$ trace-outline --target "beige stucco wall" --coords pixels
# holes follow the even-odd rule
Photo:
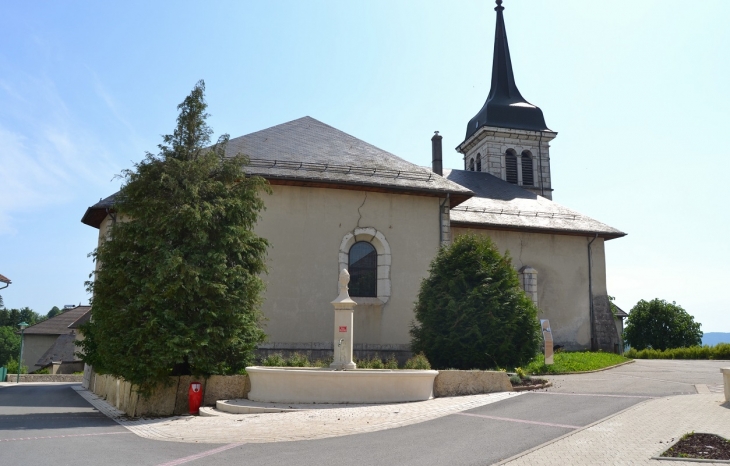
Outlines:
[[[36,365],[36,363],[46,351],[54,345],[59,335],[42,335],[26,334],[24,336],[23,351],[23,365],[27,365],[29,373],[42,367]]]
[[[577,236],[480,229],[469,229],[452,227],[454,237],[470,232],[489,236],[501,252],[509,251],[514,267],[518,270],[524,266],[530,266],[538,271],[538,305],[541,319],[549,319],[554,337],[555,344],[563,345],[568,349],[581,349],[590,348],[590,314],[588,272],[588,243],[592,238]],[[606,296],[606,274],[604,240],[599,238],[592,243],[593,261],[593,296]]]
[[[408,333],[413,317],[413,306],[421,280],[427,275],[429,263],[439,247],[439,199],[433,197],[402,195],[332,189],[272,185],[273,195],[263,195],[267,209],[255,229],[258,234],[268,239],[271,244],[268,257],[269,274],[264,277],[267,285],[263,310],[268,320],[265,329],[271,342],[333,342],[333,308],[330,302],[338,295],[339,249],[345,235],[359,227],[371,227],[383,233],[391,249],[391,295],[385,305],[356,306],[354,321],[354,343],[407,344],[411,341]]]

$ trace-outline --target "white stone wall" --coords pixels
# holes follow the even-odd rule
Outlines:
[[[456,149],[464,155],[464,169],[468,170],[472,159],[476,162],[480,157],[482,170],[506,181],[506,170],[505,155],[508,150],[514,150],[517,155],[518,174],[521,174],[521,155],[524,151],[528,151],[532,154],[533,162],[534,186],[528,186],[522,185],[522,177],[518,175],[519,183],[522,187],[552,200],[552,191],[549,148],[551,140],[555,138],[556,133],[543,132],[540,139],[541,132],[488,127],[483,127]]]

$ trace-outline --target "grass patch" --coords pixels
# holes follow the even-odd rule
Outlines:
[[[686,359],[709,360],[726,360],[730,359],[730,344],[726,343],[721,343],[714,346],[696,346],[684,348],[675,348],[662,351],[661,350],[647,349],[637,351],[636,349],[630,348],[625,354],[626,357],[637,359]]]
[[[527,365],[523,368],[525,372],[533,374],[557,374],[590,371],[605,368],[631,360],[623,356],[611,353],[595,352],[560,352],[554,354],[554,364],[547,366],[544,363],[544,355],[540,354]]]

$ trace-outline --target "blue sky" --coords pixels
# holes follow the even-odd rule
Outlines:
[[[190,2],[0,2],[0,272],[13,280],[13,286],[1,292],[7,307],[28,306],[43,314],[53,306],[88,302],[83,284],[94,266],[87,255],[96,245],[98,231],[79,222],[86,208],[120,187],[114,176],[150,152],[173,129],[177,106],[200,78],[206,81],[211,127],[234,137],[308,115],[418,164],[430,164],[430,137],[436,129],[444,136],[445,166],[461,167],[459,155],[451,149],[461,143],[468,120],[480,109],[489,91],[494,25],[493,2],[484,0],[436,1],[272,1]],[[727,189],[730,174],[728,66],[730,1],[505,1],[505,18],[517,84],[525,98],[542,108],[549,127],[559,133],[551,148],[554,200],[629,233],[628,237],[607,242],[609,292],[627,312],[640,299],[662,298],[682,305],[709,331],[730,331],[724,267],[729,263]]]

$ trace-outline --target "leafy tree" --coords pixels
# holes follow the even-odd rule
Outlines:
[[[14,334],[18,329],[9,326],[0,327],[0,366],[5,366],[12,357],[18,357],[20,345],[20,335]]]
[[[511,264],[509,255],[502,256],[488,237],[465,235],[457,238],[450,247],[441,249],[431,264],[429,276],[423,280],[415,307],[416,324],[411,329],[413,353],[423,352],[434,368],[480,369],[521,366],[529,362],[539,350],[540,331],[536,307],[520,288],[517,274]]]
[[[700,323],[695,322],[692,316],[674,302],[669,303],[664,300],[655,299],[650,301],[641,300],[631,309],[624,332],[624,340],[633,348],[637,350],[648,348],[662,350],[700,345],[703,334]]]
[[[266,337],[260,325],[260,305],[263,282],[259,275],[265,271],[265,256],[268,243],[252,231],[263,205],[258,192],[269,189],[263,178],[246,176],[243,168],[248,159],[241,154],[228,158],[224,156],[228,135],[221,136],[215,144],[209,147],[212,131],[206,123],[204,84],[201,80],[181,104],[174,134],[164,136],[157,155],[149,154],[131,170],[123,171],[124,183],[115,201],[116,220],[112,225],[109,238],[90,255],[102,265],[93,282],[87,282],[88,290],[93,293],[91,321],[82,328],[85,338],[82,343],[84,358],[96,371],[121,377],[135,384],[142,394],[148,394],[157,383],[166,381],[173,372],[204,376],[238,371],[252,361],[254,348]]]
[[[49,319],[54,317],[64,312],[56,306],[53,306],[53,307],[46,315]]]
[[[0,308],[3,308],[4,306],[4,302],[1,294],[0,297]]]
[[[30,325],[36,324],[46,320],[46,317],[38,314],[27,307],[19,309],[0,309],[0,326],[9,326],[17,329],[19,322],[25,322]]]

